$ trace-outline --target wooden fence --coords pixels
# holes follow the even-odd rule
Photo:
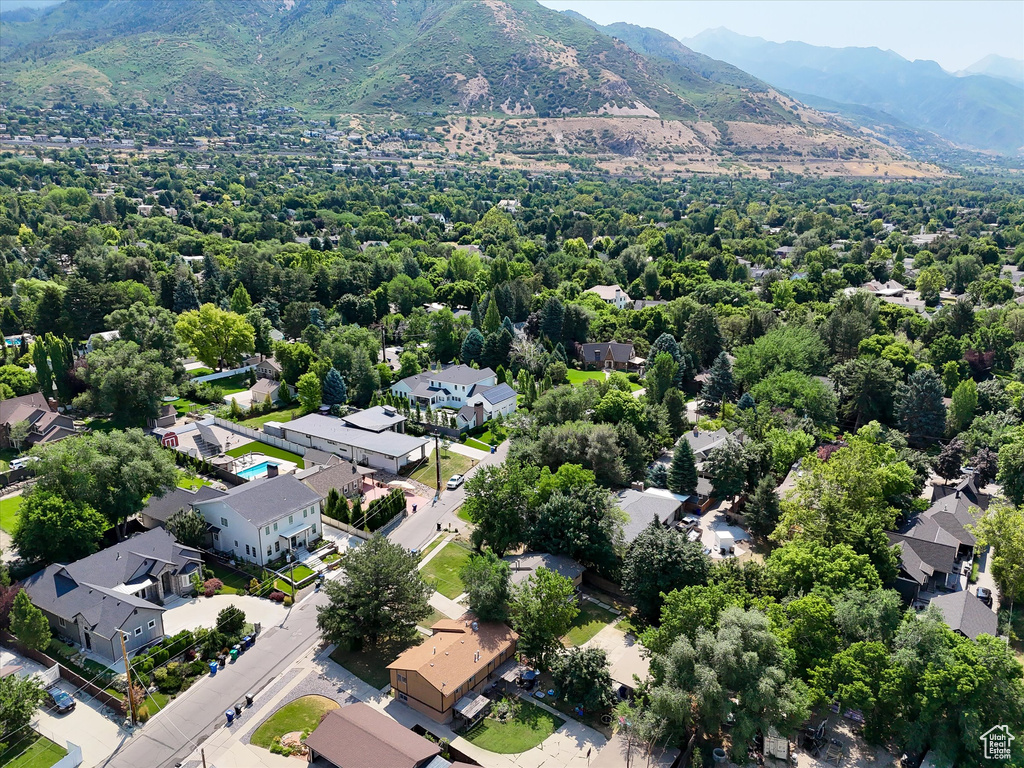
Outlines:
[[[60,677],[70,683],[76,688],[99,701],[105,705],[120,710],[122,706],[122,700],[86,680],[46,654],[26,647],[13,636],[5,632],[0,632],[0,643],[19,654],[42,665],[48,669],[58,665]]]

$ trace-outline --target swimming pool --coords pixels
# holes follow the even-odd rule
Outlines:
[[[256,479],[263,477],[267,474],[268,466],[278,467],[278,463],[263,461],[259,463],[236,472],[237,475],[248,480]]]

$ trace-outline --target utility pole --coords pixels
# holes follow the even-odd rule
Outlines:
[[[135,707],[131,670],[126,650],[125,642],[124,638],[125,634],[124,630],[118,630],[120,639],[122,653],[125,666],[127,682],[127,692],[129,704],[130,715],[133,727],[137,724],[137,717]]]
[[[203,768],[207,768],[207,766],[205,758],[205,749],[201,747],[201,756]]]
[[[441,493],[441,472],[440,463],[441,459],[440,454],[439,439],[437,434],[435,434],[435,446],[436,468],[436,482],[437,492],[435,498],[439,498]]]
[[[386,352],[386,327],[382,320],[381,325],[382,351],[382,362],[387,363]]]

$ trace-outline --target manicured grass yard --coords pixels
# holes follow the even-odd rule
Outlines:
[[[467,457],[450,450],[441,459],[441,478],[442,488],[454,474],[465,474],[473,465],[473,460]],[[437,488],[436,480],[437,452],[433,452],[427,462],[414,471],[408,477],[432,488]]]
[[[302,564],[298,564],[292,569],[290,569],[289,574],[294,582],[300,582],[304,579],[314,574],[314,571]]]
[[[465,738],[479,748],[502,754],[514,754],[523,752],[539,745],[564,724],[564,720],[523,700],[515,717],[504,723],[491,718],[486,718],[465,734]]]
[[[420,626],[429,629],[437,622],[448,618],[448,617],[435,609],[432,609],[430,614],[416,623]]]
[[[314,730],[325,713],[339,707],[338,703],[324,696],[308,695],[299,698],[281,707],[254,732],[250,740],[252,744],[268,749],[273,745],[275,738],[279,738],[288,733],[310,731]]]
[[[358,652],[350,651],[339,646],[331,653],[330,658],[366,683],[379,690],[390,683],[390,673],[386,668],[405,648],[391,648],[385,647],[381,649],[360,651]]]
[[[277,458],[295,463],[300,468],[304,468],[303,458],[297,454],[288,451],[268,444],[257,441],[248,442],[228,451],[227,455],[234,457],[239,457],[251,452],[260,453],[268,457]]]
[[[444,541],[444,535],[440,535],[433,540],[430,544],[419,553],[419,559],[422,560],[432,551]]]
[[[6,751],[0,755],[0,766],[7,768],[50,768],[67,754],[67,750],[33,731],[28,731],[28,736],[10,743]]]
[[[466,439],[465,444],[467,446],[478,450],[490,452],[490,446],[476,439],[470,437]]]
[[[13,536],[20,518],[20,509],[22,502],[22,496],[16,496],[0,500],[0,529]]]
[[[212,483],[199,475],[192,477],[185,470],[178,469],[178,477],[177,486],[184,489],[192,490],[196,490],[200,487],[204,486],[208,486]]]
[[[268,421],[287,422],[297,418],[303,415],[303,410],[300,405],[299,407],[279,411],[275,411],[246,419],[240,422],[243,425],[255,429],[261,429]]]
[[[582,386],[587,380],[602,381],[606,378],[602,371],[585,371],[567,370],[567,379],[569,383],[574,386]]]
[[[215,577],[221,580],[224,584],[221,594],[234,594],[243,589],[248,589],[249,583],[253,577],[245,573],[226,568],[216,563],[204,563],[204,565],[212,570]]]
[[[159,691],[148,693],[144,704],[147,708],[151,717],[165,707],[166,707],[170,700],[169,696]]]
[[[436,590],[446,597],[453,599],[465,591],[465,587],[459,575],[462,568],[469,562],[471,554],[470,550],[453,542],[449,542],[425,565],[420,570],[422,577],[429,583],[433,584]]]
[[[573,622],[569,631],[562,639],[567,648],[582,645],[592,638],[602,629],[613,621],[617,617],[613,613],[586,600],[580,607],[580,611],[576,618]]]

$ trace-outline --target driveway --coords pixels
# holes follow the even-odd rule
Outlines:
[[[245,611],[247,621],[251,623],[260,623],[263,631],[282,622],[288,613],[288,608],[272,601],[251,596],[229,595],[216,595],[210,598],[199,597],[172,603],[163,616],[165,634],[173,635],[182,630],[214,626],[219,612],[231,604]]]
[[[735,524],[730,525],[726,521],[725,502],[720,502],[710,508],[701,516],[702,544],[712,550],[711,556],[714,560],[723,558],[716,546],[716,532],[726,531],[732,534],[735,540],[735,552],[733,556],[739,557],[750,553],[750,535],[746,530]]]

